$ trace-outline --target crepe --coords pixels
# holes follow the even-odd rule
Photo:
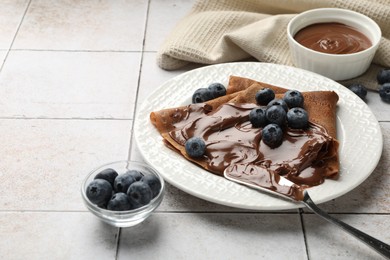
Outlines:
[[[216,158],[190,158],[186,152],[184,145],[186,140],[189,138],[188,133],[183,133],[183,129],[187,129],[189,125],[201,120],[217,120],[222,110],[227,110],[231,109],[236,112],[241,109],[247,111],[256,106],[255,93],[264,88],[271,88],[276,94],[276,98],[282,98],[287,89],[246,78],[234,76],[230,76],[227,88],[227,95],[204,103],[164,109],[159,111],[155,111],[150,114],[150,120],[159,132],[168,146],[176,151],[188,160],[213,173],[218,175],[223,176],[223,168],[230,165],[219,161],[220,167],[214,167],[210,160]],[[339,169],[337,132],[336,127],[336,112],[338,99],[338,95],[332,91],[309,91],[302,93],[304,97],[304,109],[308,112],[309,120],[313,126],[318,126],[324,130],[327,141],[321,149],[327,151],[319,153],[316,163],[321,162],[321,175],[325,178],[334,178],[338,175]],[[215,130],[214,135],[218,135],[221,131],[235,131],[235,125],[228,125],[222,123],[226,125]],[[241,127],[247,129],[248,122],[247,112],[245,112],[243,117],[236,117],[238,122],[245,121]],[[254,147],[246,148],[246,144],[239,148],[245,151],[249,154],[242,157],[250,157]],[[300,182],[299,178],[294,176],[299,176],[300,172],[294,172],[290,180]],[[313,185],[304,182],[299,184],[311,186],[320,184],[324,180],[316,180]],[[279,169],[277,173],[285,174],[286,168],[282,171]],[[290,164],[290,158],[285,158]],[[260,167],[267,167],[263,163]],[[253,129],[249,131],[261,131]],[[214,129],[207,129],[208,132]],[[255,160],[251,163],[257,163]],[[251,141],[251,145],[255,143]],[[214,156],[210,154],[207,156]]]

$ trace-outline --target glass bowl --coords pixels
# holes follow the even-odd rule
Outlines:
[[[164,196],[165,187],[163,178],[161,176],[155,169],[143,163],[132,161],[119,161],[106,164],[99,167],[90,172],[83,182],[81,188],[81,192],[83,200],[87,208],[91,212],[101,220],[115,227],[130,227],[140,223],[150,216],[150,215],[160,204]],[[115,170],[119,175],[131,170],[135,170],[139,171],[145,175],[150,174],[155,175],[160,180],[161,188],[158,194],[148,204],[136,209],[124,211],[114,211],[101,208],[91,202],[86,195],[86,190],[89,184],[98,173],[109,168]]]

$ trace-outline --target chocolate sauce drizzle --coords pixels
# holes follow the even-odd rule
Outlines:
[[[333,140],[323,127],[316,124],[310,123],[308,128],[304,130],[284,127],[284,137],[282,145],[276,148],[272,149],[262,142],[261,128],[254,128],[249,120],[249,113],[257,105],[251,104],[226,103],[220,106],[217,110],[210,112],[204,104],[189,105],[187,110],[181,115],[182,119],[169,134],[175,141],[182,145],[193,136],[202,137],[206,144],[206,154],[200,160],[206,169],[222,177],[226,167],[228,176],[280,192],[297,200],[301,199],[298,189],[314,186],[324,182],[326,169],[321,161],[328,156],[330,151],[329,146]],[[295,183],[298,186],[292,189],[277,183],[280,175]]]
[[[352,27],[339,23],[316,23],[308,26],[300,30],[294,37],[297,42],[304,46],[313,50],[330,54],[349,54],[359,52],[371,47],[372,43],[367,36]]]

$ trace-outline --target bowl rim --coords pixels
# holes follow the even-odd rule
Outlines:
[[[311,9],[298,14],[290,20],[287,26],[287,35],[288,39],[296,45],[305,50],[313,54],[336,58],[338,59],[366,54],[376,50],[381,42],[382,32],[378,24],[374,20],[367,16],[361,13],[352,10],[339,8],[318,8],[314,9]],[[294,35],[290,32],[292,31],[291,27],[297,20],[301,19],[309,14],[323,12],[325,11],[332,12],[336,14],[343,14],[347,13],[366,20],[370,22],[373,26],[378,34],[378,38],[376,42],[372,42],[372,45],[368,48],[364,50],[358,52],[346,54],[333,54],[316,51],[306,47],[301,44],[295,40]],[[301,28],[302,29],[308,26],[317,23],[315,22],[307,24],[305,27]],[[344,21],[349,19],[343,19]]]
[[[95,215],[97,214],[102,217],[113,218],[116,216],[121,217],[133,215],[137,215],[148,211],[152,208],[157,208],[161,201],[164,194],[165,188],[165,182],[162,176],[153,167],[148,164],[139,161],[125,160],[118,160],[120,161],[115,161],[104,164],[97,167],[90,171],[87,175],[83,180],[81,186],[81,194],[84,202],[89,210],[91,210]],[[157,175],[160,181],[161,185],[160,191],[149,203],[138,208],[124,211],[115,211],[102,208],[99,207],[90,201],[86,195],[86,189],[88,179],[98,170],[102,168],[107,167],[114,164],[120,164],[122,163],[126,163],[135,165],[147,168],[156,175]]]

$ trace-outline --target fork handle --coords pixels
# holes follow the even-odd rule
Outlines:
[[[390,259],[390,245],[387,244],[361,231],[329,215],[325,212],[318,208],[316,204],[312,200],[306,190],[304,193],[304,198],[302,202],[303,204],[315,213],[326,220],[336,225],[341,228],[348,233],[354,236],[369,246],[383,256],[388,259]]]

